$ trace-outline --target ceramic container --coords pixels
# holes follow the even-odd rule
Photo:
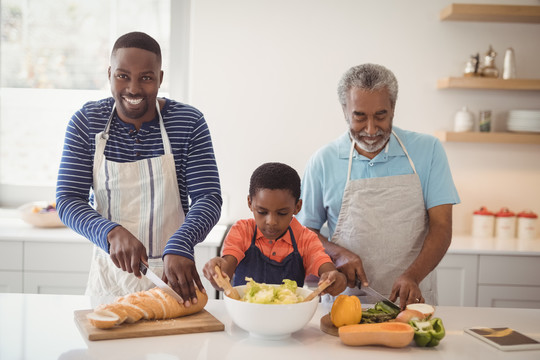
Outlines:
[[[454,132],[460,132],[473,131],[475,123],[474,116],[472,112],[468,110],[467,106],[464,106],[461,110],[456,113],[454,119]]]
[[[495,218],[494,213],[490,211],[484,206],[478,210],[474,211],[473,216],[472,237],[478,237],[485,238],[494,236],[494,230]]]
[[[536,238],[538,215],[530,211],[523,211],[517,214],[517,230],[518,238],[524,240],[532,240]]]
[[[510,239],[515,238],[516,232],[516,218],[515,214],[507,208],[503,208],[495,214],[495,236],[500,239]]]

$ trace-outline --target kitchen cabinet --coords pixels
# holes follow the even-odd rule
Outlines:
[[[22,292],[36,294],[57,294],[80,295],[85,293],[86,285],[88,278],[88,272],[77,273],[57,272],[39,272],[29,271],[24,273],[23,280],[24,287]]]
[[[532,308],[540,309],[540,253],[540,239],[527,241],[513,240],[482,239],[464,236],[455,238],[449,250],[436,269],[438,281],[439,305],[450,306],[462,306]]]
[[[23,261],[24,265],[23,284],[23,292],[27,293],[48,294],[84,294],[85,289],[88,276],[93,245],[89,242],[72,243],[29,241],[24,243],[24,250]]]
[[[477,302],[477,291],[478,261],[478,255],[446,255],[437,267],[438,293],[439,305],[450,306],[476,306]]]
[[[478,289],[478,306],[503,307],[511,307],[540,308],[540,271],[540,257],[530,256],[508,256],[486,255],[479,258]]]
[[[8,241],[0,243],[0,292],[22,292],[23,262],[23,248],[21,243],[13,241]]]
[[[67,228],[44,229],[34,228],[22,222],[14,212],[0,209],[0,227],[2,231],[0,235],[0,293],[19,292],[39,294],[84,294],[87,282],[93,248],[93,244],[82,236]],[[223,239],[228,229],[228,225],[217,224],[212,230],[204,241],[195,247],[195,264],[210,298],[218,298],[218,293],[202,274],[202,269],[205,263],[213,257],[218,256]]]
[[[23,280],[23,275],[22,271],[0,271],[0,293],[16,293],[23,292],[23,286],[22,288]]]

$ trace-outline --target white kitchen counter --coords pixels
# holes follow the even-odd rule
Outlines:
[[[521,255],[525,256],[529,255],[536,256],[540,256],[540,239],[529,240],[511,239],[483,238],[477,238],[470,236],[462,236],[456,235],[452,237],[452,241],[448,253],[451,254],[472,254],[495,255]]]
[[[210,300],[205,308],[225,325],[225,331],[215,332],[115,340],[91,341],[85,340],[79,331],[74,320],[74,310],[89,309],[92,299],[84,296],[64,295],[0,294],[0,359],[101,359],[143,359],[162,360],[185,359],[263,359],[359,359],[366,358],[411,360],[428,359],[540,359],[540,350],[509,352],[500,351],[463,332],[464,327],[481,326],[509,326],[540,341],[540,309],[509,309],[487,308],[449,307],[440,306],[436,310],[436,316],[442,318],[446,329],[446,336],[437,348],[419,348],[413,345],[399,349],[372,346],[362,347],[349,347],[342,344],[338,339],[319,330],[319,319],[330,310],[327,306],[321,305],[309,324],[302,330],[293,334],[290,339],[279,341],[267,341],[250,338],[249,334],[233,324],[226,311],[223,300]]]
[[[15,209],[0,209],[0,241],[37,241],[52,242],[88,243],[89,240],[67,227],[55,228],[38,228],[28,224],[23,221]],[[220,247],[224,236],[228,228],[227,224],[217,224],[211,231],[203,242],[197,245],[201,247]]]

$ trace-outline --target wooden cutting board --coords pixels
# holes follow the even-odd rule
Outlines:
[[[324,332],[331,335],[335,336],[339,335],[337,326],[336,328],[331,321],[330,314],[326,314],[321,318],[320,323],[320,329]]]
[[[90,340],[105,340],[155,336],[181,334],[220,331],[224,331],[224,325],[211,314],[207,310],[203,310],[195,314],[179,318],[163,320],[141,320],[132,324],[122,324],[109,329],[98,329],[92,326],[86,318],[86,314],[94,310],[78,310],[74,312],[76,322],[82,334]]]

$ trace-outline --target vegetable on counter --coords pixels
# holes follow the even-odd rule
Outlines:
[[[435,308],[431,305],[423,303],[411,303],[413,304],[409,304],[406,306],[406,310],[415,310],[421,312],[424,316],[422,317],[429,319],[434,314],[435,310]]]
[[[429,320],[412,320],[408,323],[414,330],[414,339],[416,344],[421,347],[433,347],[438,345],[440,341],[445,335],[445,329],[442,322],[441,318],[433,318]]]
[[[413,328],[408,324],[397,322],[383,322],[385,323],[362,324],[348,325],[340,327],[338,331],[340,339],[345,345],[353,346],[378,345],[396,348],[405,347],[413,340],[414,334]]]
[[[420,312],[416,310],[410,309],[405,309],[399,313],[395,319],[395,321],[399,322],[408,323],[412,320],[425,320],[426,318],[423,313]]]
[[[383,302],[377,302],[374,307],[366,310],[362,312],[362,319],[361,323],[367,323],[365,324],[376,323],[380,323],[389,321],[394,319],[399,315],[399,311],[394,309],[387,305]]]
[[[344,295],[342,294],[337,297],[334,302],[331,309],[330,316],[332,323],[338,328],[345,325],[349,325],[356,324],[360,323],[362,316],[362,310],[361,303],[358,297],[354,296]]]

